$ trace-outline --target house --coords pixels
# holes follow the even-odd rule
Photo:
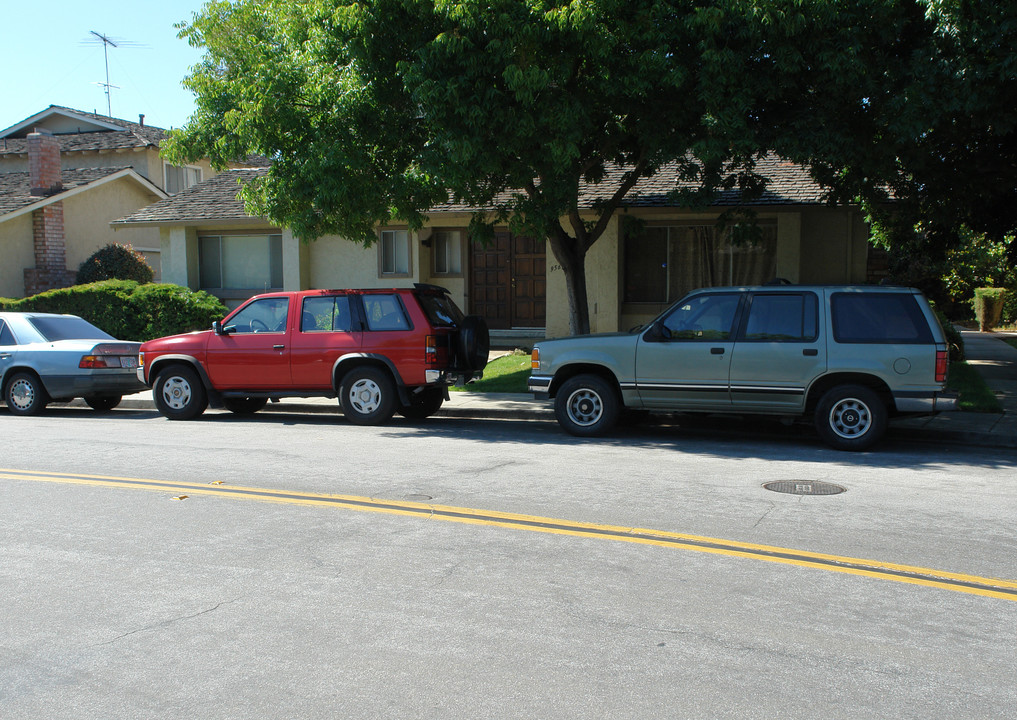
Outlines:
[[[446,286],[465,311],[485,316],[493,334],[538,337],[568,334],[568,310],[564,274],[548,252],[545,240],[514,235],[504,228],[487,247],[471,242],[468,229],[472,208],[452,203],[431,209],[427,226],[418,232],[399,225],[379,227],[377,241],[370,249],[333,235],[301,244],[288,229],[247,214],[236,196],[239,187],[266,169],[228,171],[113,222],[117,228],[159,228],[164,280],[214,293],[233,307],[254,293],[280,289],[398,286],[420,281]],[[774,157],[766,157],[758,169],[771,179],[766,192],[750,206],[757,216],[761,236],[752,244],[734,242],[716,226],[719,215],[740,203],[738,190],[724,192],[708,210],[694,211],[676,206],[670,195],[677,185],[677,168],[668,168],[635,186],[605,233],[589,251],[586,267],[592,331],[617,331],[645,322],[693,287],[763,283],[778,277],[797,283],[866,283],[870,278],[868,228],[858,208],[828,206],[821,190],[804,168]],[[581,209],[592,219],[597,201],[611,192],[621,173],[617,171],[581,196]]]
[[[215,175],[208,161],[185,167],[172,166],[159,157],[159,144],[168,136],[164,129],[145,125],[143,116],[135,123],[58,106],[52,106],[0,132],[0,273],[0,296],[17,297],[72,284],[79,265],[98,249],[113,242],[131,245],[146,257],[159,278],[161,264],[159,231],[151,228],[132,228],[117,233],[109,222]]]

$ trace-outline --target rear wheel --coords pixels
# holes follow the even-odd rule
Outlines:
[[[828,390],[821,398],[817,407],[814,421],[817,432],[825,442],[836,449],[854,451],[866,450],[882,437],[886,429],[888,415],[887,406],[877,393],[870,388],[858,385],[841,385]]]
[[[207,406],[207,395],[199,377],[193,369],[182,365],[175,365],[160,371],[153,387],[153,394],[156,406],[160,413],[171,420],[185,420],[192,419],[202,414]]]
[[[560,425],[570,434],[578,436],[596,436],[605,434],[615,426],[619,415],[620,403],[617,394],[609,382],[597,375],[585,374],[568,379],[558,390],[555,399],[555,415]]]
[[[105,395],[101,396],[88,396],[84,397],[84,401],[93,409],[99,412],[106,412],[111,410],[118,406],[122,400],[122,396],[118,395]]]
[[[436,413],[441,407],[445,398],[445,390],[441,387],[430,387],[422,389],[419,393],[410,393],[410,405],[400,405],[398,409],[399,414],[406,418],[416,420],[427,418]]]
[[[368,366],[354,369],[347,373],[342,380],[340,394],[340,404],[344,414],[351,423],[362,425],[374,425],[386,423],[392,416],[396,408],[396,390],[394,382],[388,372],[376,367]]]
[[[268,398],[250,397],[237,398],[231,397],[223,399],[223,404],[225,409],[239,415],[250,415],[262,409],[267,405]]]
[[[11,413],[21,415],[35,415],[42,412],[48,402],[46,391],[38,377],[31,373],[25,372],[19,372],[12,376],[5,389],[4,398]]]

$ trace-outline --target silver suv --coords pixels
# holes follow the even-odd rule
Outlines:
[[[646,325],[625,333],[578,336],[540,342],[534,347],[528,388],[539,399],[554,398],[557,421],[569,433],[581,436],[603,435],[615,425],[622,408],[667,412],[735,413],[812,418],[820,437],[831,446],[845,450],[866,450],[883,435],[890,414],[926,414],[956,409],[957,395],[945,390],[949,351],[944,333],[925,296],[912,288],[785,285],[743,288],[713,288],[694,291]]]

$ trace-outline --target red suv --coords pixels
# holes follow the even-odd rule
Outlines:
[[[150,340],[140,347],[138,377],[152,389],[157,409],[169,419],[191,419],[201,414],[209,404],[247,415],[264,407],[270,398],[320,396],[337,398],[346,417],[356,424],[382,424],[396,412],[417,420],[435,414],[447,397],[448,385],[461,385],[482,376],[489,350],[488,331],[482,317],[464,316],[444,288],[419,283],[410,289],[321,290],[272,293],[253,297],[210,330]]]

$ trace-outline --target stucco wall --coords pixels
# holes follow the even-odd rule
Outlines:
[[[854,209],[837,208],[833,209],[811,209],[802,213],[802,240],[799,283],[806,284],[864,283],[866,279],[866,260],[868,229],[860,213]]]
[[[34,259],[32,217],[30,213],[22,215],[0,223],[0,297],[19,298],[24,296],[24,269],[34,267]]]
[[[121,178],[72,196],[64,201],[64,214],[67,268],[76,271],[81,264],[98,249],[112,243],[155,249],[160,247],[158,228],[131,228],[115,230],[109,225],[111,221],[127,215],[156,201],[157,197],[143,189],[136,181],[129,178]]]

